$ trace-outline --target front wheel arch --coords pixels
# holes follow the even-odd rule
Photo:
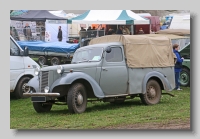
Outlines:
[[[18,99],[27,98],[23,96],[23,93],[26,93],[24,91],[26,90],[23,90],[24,80],[26,83],[27,84],[30,80],[30,79],[34,77],[30,75],[24,75],[26,76],[22,76],[18,81],[14,91],[15,97]],[[27,88],[26,91],[28,91]]]

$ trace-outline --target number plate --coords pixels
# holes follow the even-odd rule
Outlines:
[[[46,97],[44,96],[32,96],[31,99],[32,102],[46,102]]]

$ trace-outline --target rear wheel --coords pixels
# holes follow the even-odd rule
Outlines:
[[[158,82],[154,80],[149,80],[146,87],[146,93],[144,94],[140,94],[140,98],[142,102],[146,105],[150,105],[159,103],[161,96],[161,88]]]
[[[51,65],[59,65],[61,61],[58,57],[52,57],[51,60]]]
[[[72,86],[69,90],[68,94],[67,99],[68,108],[71,113],[83,113],[85,110],[87,106],[87,95],[85,89],[85,88],[81,83],[77,83],[73,85]]]
[[[185,87],[190,86],[190,73],[189,69],[185,68],[183,68],[180,74],[180,85]]]
[[[42,56],[41,55],[38,59],[38,62],[41,66],[47,64],[47,60],[46,57]]]

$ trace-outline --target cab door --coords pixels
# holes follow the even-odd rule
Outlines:
[[[128,81],[128,74],[125,60],[124,53],[122,47],[116,46],[112,46],[111,48],[111,52],[109,53],[105,52],[105,56],[103,60],[103,65],[102,65],[100,81],[100,86],[106,96],[111,95],[125,94],[127,93]]]
[[[25,70],[23,69],[25,68],[24,65],[24,61],[23,56],[20,56],[20,49],[12,39],[10,37],[10,90],[11,92],[14,91],[16,85],[20,75],[24,73]]]

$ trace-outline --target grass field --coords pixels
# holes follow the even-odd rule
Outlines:
[[[146,106],[142,104],[139,98],[135,98],[131,100],[126,100],[124,103],[116,105],[108,103],[98,102],[88,103],[87,108],[85,112],[81,114],[70,114],[68,111],[67,105],[53,105],[52,110],[47,113],[36,113],[29,98],[25,99],[21,99],[17,100],[13,98],[10,99],[10,128],[13,129],[100,129],[111,126],[123,126],[133,124],[158,123],[164,124],[173,121],[173,122],[180,121],[184,122],[190,119],[190,87],[183,87],[183,91],[172,91],[171,94],[175,95],[174,97],[167,95],[163,95],[159,104],[154,105],[150,106]]]

